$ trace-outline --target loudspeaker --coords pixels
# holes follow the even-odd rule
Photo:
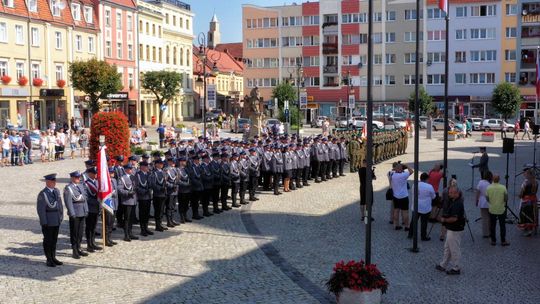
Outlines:
[[[503,153],[507,153],[512,154],[514,153],[514,139],[512,138],[503,138]]]
[[[540,126],[538,125],[532,125],[533,135],[540,135]]]

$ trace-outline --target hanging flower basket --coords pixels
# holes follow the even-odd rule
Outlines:
[[[43,80],[40,78],[34,78],[33,81],[33,85],[37,87],[39,87],[43,85]]]
[[[24,86],[28,84],[28,78],[26,76],[22,76],[18,79],[18,83],[20,86]]]
[[[339,304],[359,304],[357,303],[376,304],[381,303],[381,295],[387,292],[388,282],[383,275],[374,264],[367,264],[363,261],[358,262],[354,261],[345,262],[341,261],[335,265],[333,274],[326,284],[329,291],[335,294]]]
[[[60,80],[57,80],[57,86],[61,88],[62,88],[66,85],[66,81],[62,79],[58,79]]]
[[[1,78],[2,83],[5,85],[9,84],[10,83],[12,79],[11,77],[7,75],[3,75]]]

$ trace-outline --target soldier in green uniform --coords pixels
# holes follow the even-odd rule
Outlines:
[[[360,144],[355,134],[349,134],[350,138],[348,142],[347,150],[350,161],[350,173],[357,172],[359,165],[360,148]]]

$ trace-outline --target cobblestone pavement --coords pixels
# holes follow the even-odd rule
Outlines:
[[[342,259],[358,259],[363,258],[365,226],[359,221],[358,196],[358,178],[353,174],[277,197],[264,193],[260,195],[261,200],[246,207],[167,231],[142,240],[125,243],[78,260],[69,258],[68,224],[64,221],[59,241],[59,257],[66,265],[52,269],[45,267],[41,246],[41,235],[35,213],[35,197],[43,185],[40,180],[44,173],[57,172],[62,177],[80,166],[80,160],[66,160],[61,162],[35,165],[22,168],[0,168],[0,273],[0,302],[5,303],[118,303],[332,303],[334,298],[324,290],[324,283],[330,274],[334,263]],[[395,232],[388,223],[389,204],[383,199],[389,162],[377,165],[373,234],[373,260],[386,273],[391,285],[383,301],[388,303],[537,303],[540,296],[537,285],[540,280],[539,268],[536,257],[540,247],[537,237],[523,239],[514,225],[507,226],[510,247],[492,246],[480,235],[480,223],[471,222],[470,226],[475,239],[473,244],[467,230],[463,237],[463,271],[461,276],[449,277],[436,271],[433,266],[441,259],[443,245],[438,239],[439,226],[435,226],[431,242],[419,242],[420,252],[415,254],[407,250],[411,245],[404,232]],[[467,164],[478,145],[486,145],[490,154],[490,168],[504,176],[505,157],[500,154],[502,142],[482,143],[470,139],[450,143],[450,174],[457,174],[462,188],[470,188],[471,171]],[[428,170],[434,162],[442,159],[442,141],[438,139],[428,140],[421,141],[421,170]],[[532,163],[532,143],[518,141],[517,153],[510,158],[510,176],[514,176],[514,162],[520,170],[523,163]],[[467,211],[472,220],[480,214],[473,206],[473,192],[465,192]],[[400,158],[406,163],[412,160],[412,141],[409,153]],[[60,178],[58,187],[62,188],[69,179]],[[510,178],[511,196],[514,180]],[[511,199],[510,205],[514,211],[516,207]],[[120,239],[120,231],[116,231],[116,239]]]

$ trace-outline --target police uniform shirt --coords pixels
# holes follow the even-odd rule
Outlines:
[[[53,227],[59,226],[63,220],[63,212],[62,199],[59,190],[55,188],[51,189],[46,187],[38,194],[37,201],[37,211],[41,226],[45,225]]]
[[[137,205],[136,204],[136,199],[134,185],[131,175],[125,174],[127,175],[122,176],[118,181],[118,190],[122,205],[131,206]]]
[[[138,171],[135,175],[135,183],[134,183],[138,201],[139,200],[151,200],[151,190],[149,181],[150,179],[150,173],[146,173],[142,171]]]
[[[88,215],[88,205],[86,200],[84,187],[80,184],[71,183],[65,186],[63,195],[65,204],[67,211],[68,217],[84,217]]]
[[[86,182],[84,183],[85,185],[85,191],[88,205],[88,209],[90,213],[99,213],[100,206],[97,198],[98,186],[97,180],[89,178],[88,178]]]

